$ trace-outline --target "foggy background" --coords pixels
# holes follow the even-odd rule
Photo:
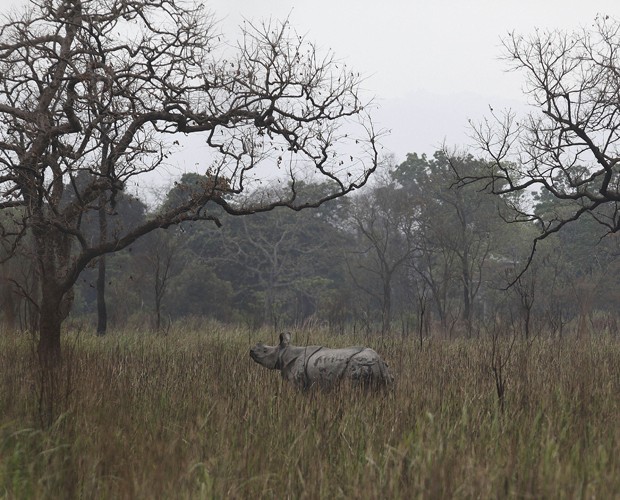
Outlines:
[[[384,147],[395,155],[398,163],[410,152],[433,154],[445,141],[448,146],[470,145],[467,119],[478,120],[487,113],[490,105],[495,109],[510,108],[517,111],[525,109],[527,100],[522,91],[522,75],[507,71],[507,63],[500,59],[502,52],[501,39],[512,31],[524,34],[533,33],[536,28],[573,30],[592,25],[597,14],[615,16],[619,13],[618,3],[610,0],[580,1],[547,0],[503,1],[484,0],[464,1],[454,0],[420,1],[327,0],[305,1],[277,0],[258,2],[246,0],[215,0],[205,3],[221,22],[222,31],[232,40],[238,26],[245,19],[255,22],[265,19],[289,19],[300,34],[305,34],[321,48],[333,50],[337,58],[368,77],[365,86],[379,107],[375,115],[378,125],[392,131],[383,140]]]

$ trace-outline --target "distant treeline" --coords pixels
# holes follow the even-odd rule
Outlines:
[[[423,336],[438,331],[451,335],[474,335],[482,329],[510,329],[529,337],[543,331],[561,334],[569,331],[616,330],[616,311],[620,297],[617,237],[601,237],[601,227],[594,219],[582,218],[540,242],[532,257],[532,242],[539,231],[536,221],[515,222],[524,203],[540,214],[561,213],[571,207],[551,196],[501,197],[487,193],[480,185],[457,186],[457,173],[474,173],[485,164],[470,155],[451,156],[439,151],[432,158],[411,154],[399,166],[388,160],[370,185],[352,195],[298,212],[282,208],[239,218],[211,208],[221,227],[209,222],[189,222],[152,232],[125,250],[105,256],[105,302],[110,327],[147,324],[159,329],[184,317],[209,317],[225,322],[241,322],[258,327],[266,324],[276,328],[318,322],[338,331],[349,329]],[[34,317],[31,297],[35,276],[26,249],[3,265],[0,295],[4,325],[12,329],[29,329]],[[71,317],[96,325],[98,281],[103,277],[97,261],[82,273],[74,290]],[[141,199],[119,192],[107,222],[112,234],[129,221],[158,216]],[[185,193],[206,180],[200,174],[185,174],[166,194],[161,206],[171,208]],[[326,185],[307,183],[296,186],[297,196],[313,198]],[[98,220],[83,221],[92,237],[97,238]]]

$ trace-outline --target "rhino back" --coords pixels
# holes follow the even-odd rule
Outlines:
[[[335,349],[318,346],[309,346],[305,347],[289,346],[282,356],[282,377],[302,388],[306,388],[316,384],[329,386],[343,379],[349,379],[357,382],[389,384],[392,380],[387,370],[387,366],[380,357],[373,349],[362,347],[350,347]]]
[[[307,360],[306,375],[311,383],[332,383],[344,378],[355,381],[372,383],[376,382],[389,383],[391,378],[387,372],[387,367],[378,354],[370,348],[358,347],[349,347],[340,349],[332,349],[324,348],[318,351]]]

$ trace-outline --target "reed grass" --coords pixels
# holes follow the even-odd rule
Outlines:
[[[420,346],[417,339],[333,336],[319,330],[298,333],[297,343],[325,343],[335,346],[365,343],[383,354],[398,382],[388,392],[364,392],[343,386],[333,391],[298,393],[275,373],[250,361],[248,348],[262,336],[243,329],[210,324],[203,330],[173,329],[165,337],[137,331],[117,332],[102,338],[68,332],[65,336],[64,359],[50,405],[42,401],[43,385],[29,337],[4,334],[0,340],[0,498],[151,498],[612,498],[620,492],[620,339],[610,336],[520,341],[500,340],[499,348],[510,354],[504,372],[506,387],[503,411],[499,404],[492,367],[494,351],[489,338],[445,340],[433,337]],[[263,332],[263,341],[275,341]]]

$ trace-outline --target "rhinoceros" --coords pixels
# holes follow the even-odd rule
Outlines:
[[[296,346],[290,345],[291,334],[287,332],[279,335],[280,344],[276,346],[269,346],[260,342],[250,349],[250,356],[256,362],[269,369],[280,370],[283,378],[301,389],[307,389],[316,385],[324,387],[328,387],[343,380],[349,380],[356,385],[383,387],[392,384],[393,378],[388,370],[388,366],[373,349],[366,347],[350,347],[335,349],[319,346]]]

